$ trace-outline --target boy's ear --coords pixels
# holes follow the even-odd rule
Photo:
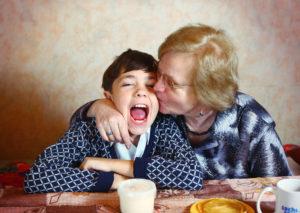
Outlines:
[[[106,99],[112,100],[112,96],[111,92],[107,91],[104,91],[104,95]]]

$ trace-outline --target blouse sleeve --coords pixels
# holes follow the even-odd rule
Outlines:
[[[77,109],[71,117],[70,122],[70,127],[74,127],[76,124],[76,122],[85,121],[89,120],[88,116],[87,118],[87,113],[92,104],[97,100],[95,100],[90,102],[89,102],[83,105]]]
[[[257,138],[253,137],[250,143],[249,167],[251,176],[254,177],[269,177],[284,176],[288,176],[292,175],[286,157],[285,153],[283,149],[282,144],[274,128],[274,125],[270,124],[262,124],[263,128],[261,128],[261,132],[257,135]]]

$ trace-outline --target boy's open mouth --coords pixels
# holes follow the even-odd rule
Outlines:
[[[146,122],[147,118],[149,111],[149,107],[147,105],[143,104],[137,104],[130,108],[131,119],[132,118],[135,122],[140,123]]]

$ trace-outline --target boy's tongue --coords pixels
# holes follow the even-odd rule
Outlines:
[[[144,109],[138,108],[133,108],[129,111],[131,112],[131,116],[136,120],[144,120],[146,116],[146,113]]]

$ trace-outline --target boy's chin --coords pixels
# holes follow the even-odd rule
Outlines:
[[[129,133],[132,135],[141,135],[147,131],[148,127],[149,126],[147,126],[143,127],[133,128],[134,127],[129,128]]]

